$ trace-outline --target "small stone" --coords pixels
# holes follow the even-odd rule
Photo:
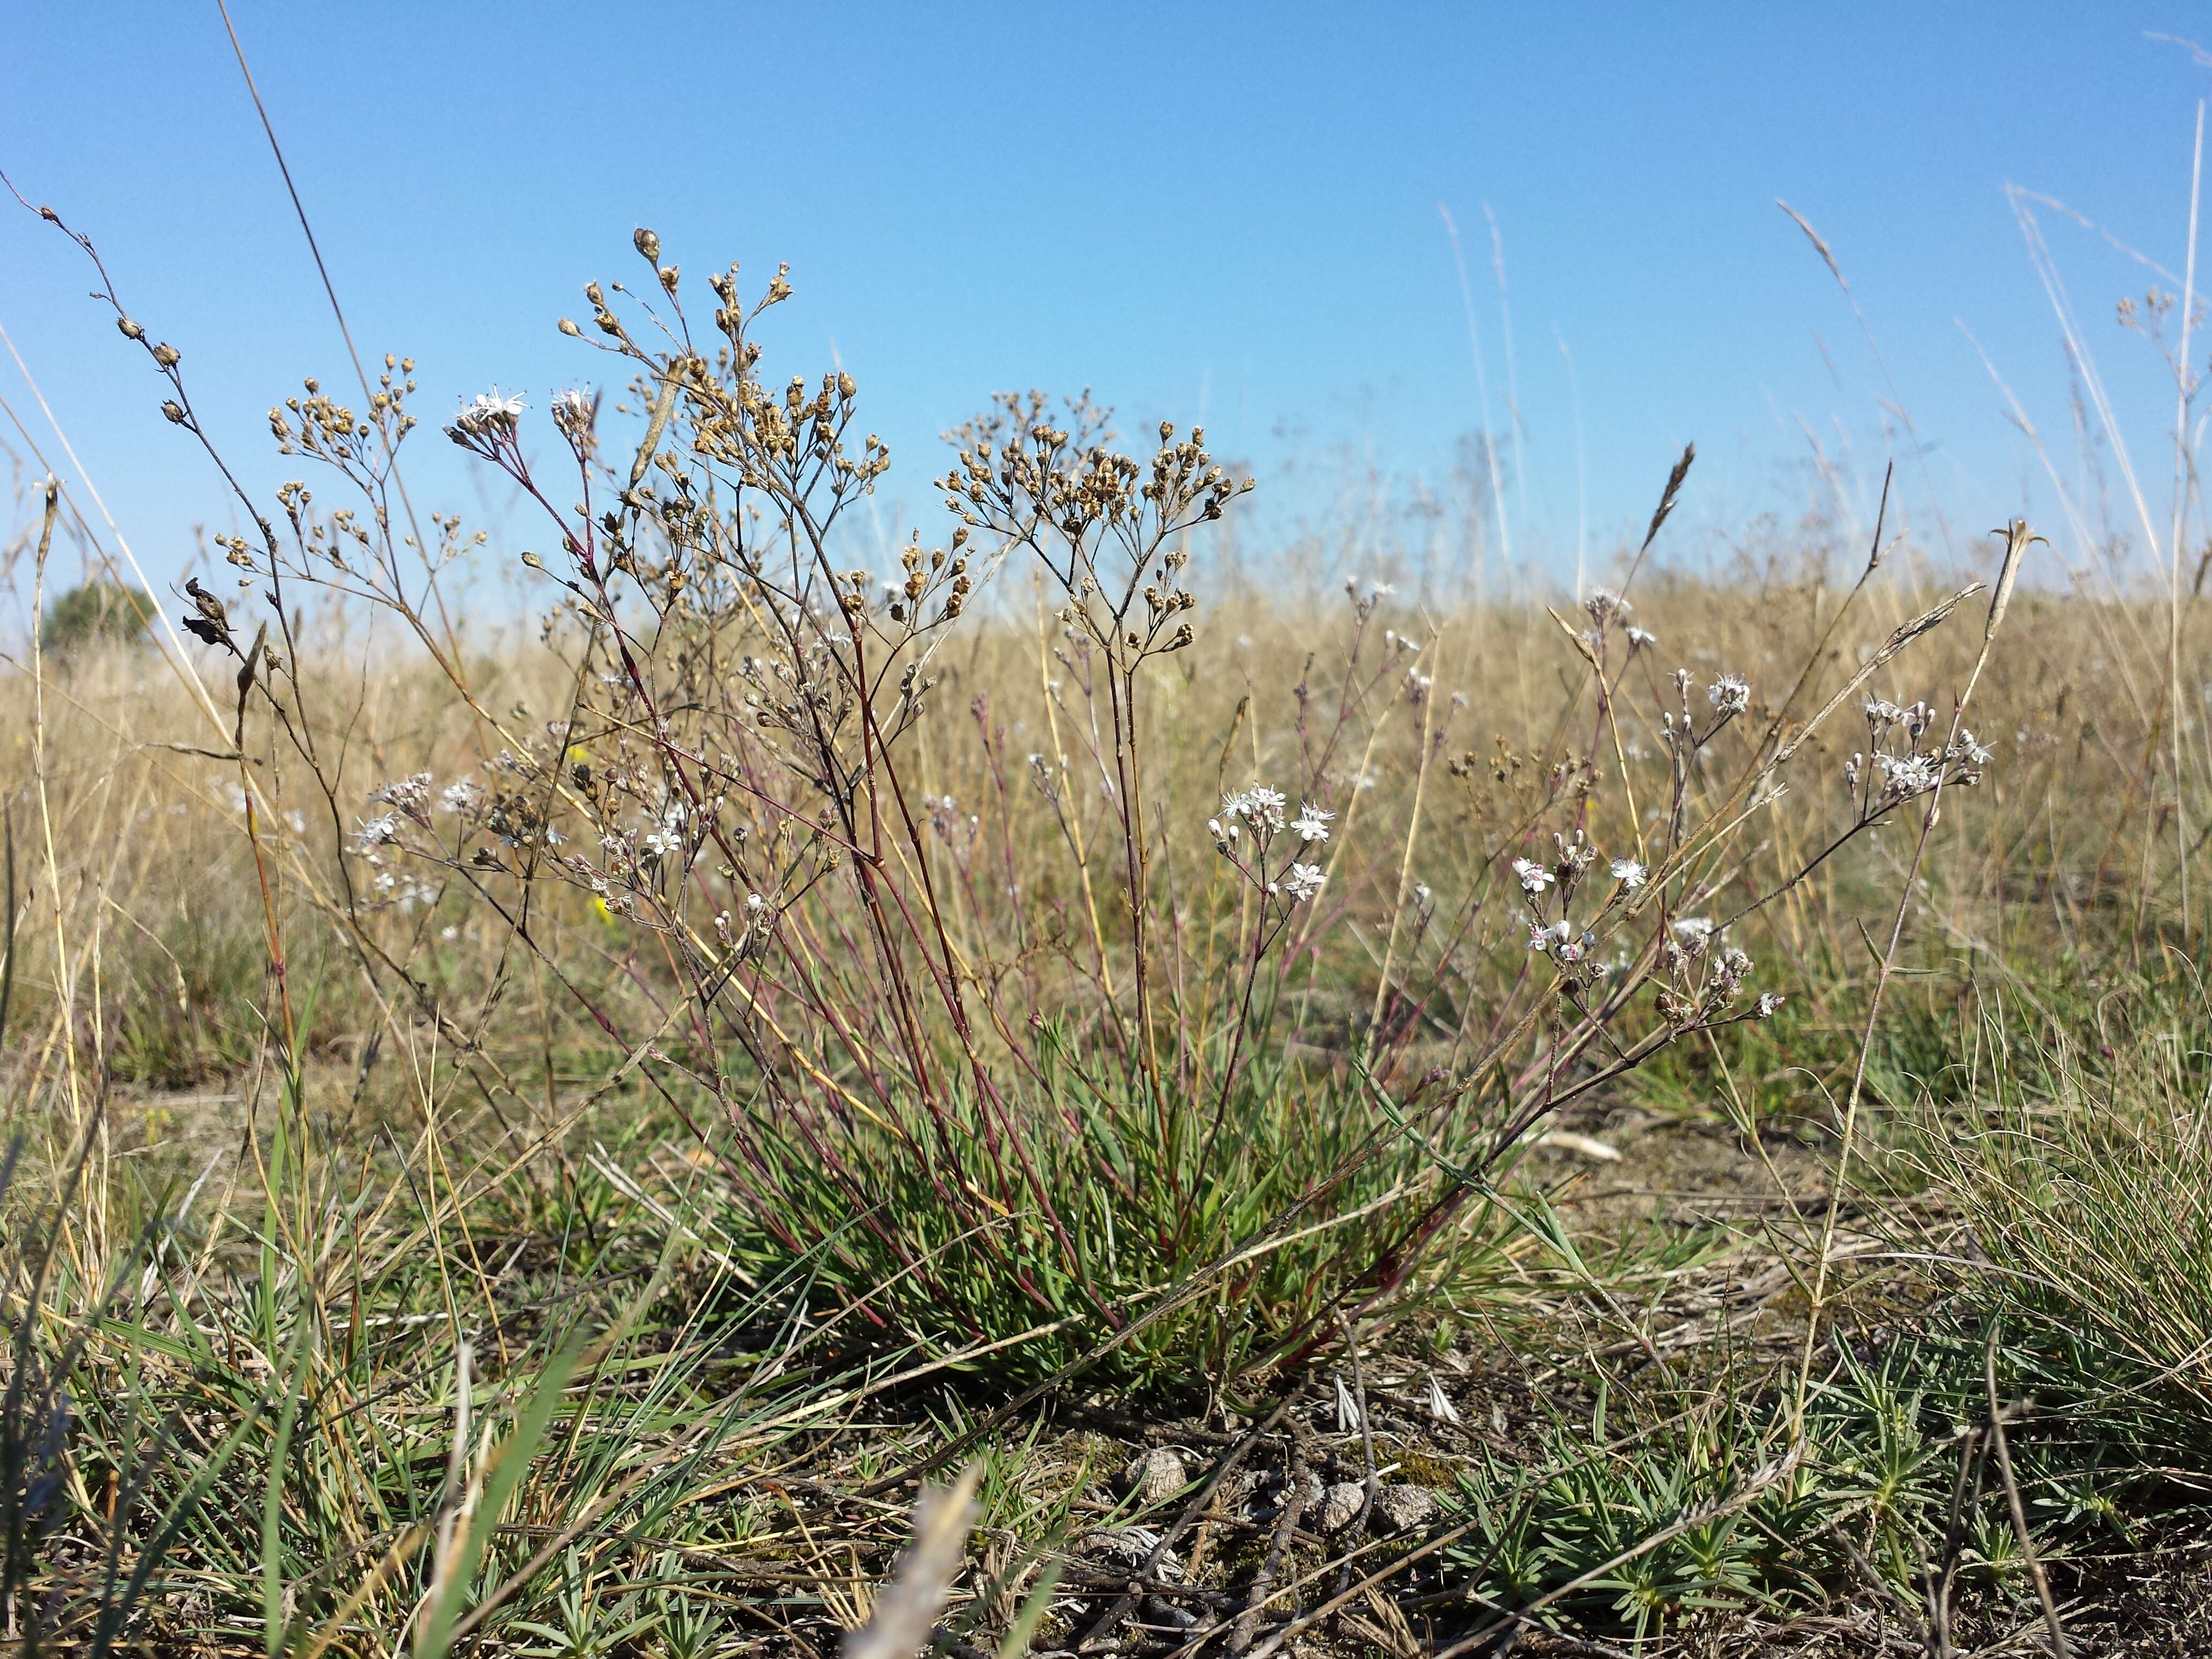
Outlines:
[[[1365,1490],[1364,1482],[1346,1481],[1329,1486],[1323,1494],[1320,1519],[1321,1528],[1326,1534],[1336,1533],[1352,1522],[1364,1502]]]
[[[1391,1532],[1407,1532],[1418,1530],[1431,1522],[1438,1513],[1439,1503],[1434,1493],[1426,1488],[1411,1485],[1387,1485],[1378,1488],[1374,1506],[1375,1516]]]
[[[1164,1502],[1182,1490],[1188,1479],[1181,1456],[1172,1449],[1155,1448],[1142,1454],[1128,1465],[1123,1474],[1123,1484],[1146,1508]]]

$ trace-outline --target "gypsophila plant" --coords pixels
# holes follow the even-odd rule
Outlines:
[[[1539,1124],[1687,1037],[1776,1011],[1742,938],[1753,915],[1853,839],[1942,785],[1971,783],[1987,757],[1966,736],[1931,758],[1919,715],[1871,723],[1872,771],[1822,852],[1782,868],[1754,842],[1815,731],[1958,601],[1914,618],[1809,714],[1813,664],[1771,704],[1741,674],[1667,667],[1627,594],[1689,471],[1683,455],[1620,589],[1593,592],[1574,630],[1586,741],[1488,762],[1452,741],[1470,714],[1449,641],[1356,577],[1335,655],[1239,708],[1206,817],[1170,812],[1158,781],[1188,766],[1176,722],[1200,625],[1204,536],[1252,486],[1168,422],[1147,453],[1123,453],[1103,405],[1011,393],[951,435],[957,459],[938,481],[952,526],[935,546],[915,531],[888,569],[851,562],[846,522],[890,466],[846,371],[773,379],[764,364],[764,317],[793,293],[784,268],[748,296],[736,266],[711,276],[698,316],[679,269],[640,230],[645,282],[586,284],[590,324],[561,323],[607,371],[544,403],[495,389],[461,405],[444,433],[532,505],[544,537],[520,562],[548,598],[539,636],[566,689],[550,716],[485,708],[438,611],[437,574],[480,544],[452,519],[402,535],[392,494],[414,366],[394,356],[359,413],[310,383],[270,416],[281,450],[319,462],[356,497],[326,508],[298,481],[225,552],[268,599],[282,643],[245,644],[227,599],[194,584],[186,628],[252,668],[240,689],[287,733],[345,845],[331,902],[368,955],[434,1008],[433,979],[413,964],[453,903],[483,906],[714,1153],[751,1206],[768,1258],[820,1261],[819,1291],[866,1329],[1042,1370],[1080,1357],[1164,1377],[1265,1367],[1431,1297],[1466,1294],[1499,1237],[1492,1196]],[[392,611],[461,692],[483,747],[467,773],[400,772],[344,801],[289,678],[300,648],[287,583]],[[1043,593],[1035,688],[973,687],[962,723],[944,705],[953,640],[1012,625],[1007,607],[976,613],[1012,566]],[[955,763],[982,789],[963,805],[931,780]],[[1230,782],[1231,747],[1249,729],[1250,782]],[[1025,764],[1009,761],[1009,721],[1038,734]],[[618,441],[603,428],[611,395],[637,424]],[[1470,786],[1464,813],[1442,808],[1445,772]],[[175,359],[156,364],[198,434]]]

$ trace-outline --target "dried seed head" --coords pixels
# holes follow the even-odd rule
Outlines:
[[[2006,549],[1985,626],[1985,641],[1992,637],[2003,619],[2027,548],[2046,539],[2033,533],[2027,520],[2015,518],[2004,527],[1990,533],[2006,537]]]
[[[118,317],[116,321],[119,331],[126,337],[135,341],[143,339],[144,331],[142,326],[128,317]]]
[[[634,244],[640,254],[649,262],[658,265],[660,251],[660,242],[656,234],[649,228],[641,227],[634,232]]]
[[[155,344],[151,349],[151,354],[159,367],[165,370],[173,368],[179,360],[180,355],[172,345],[164,343]]]

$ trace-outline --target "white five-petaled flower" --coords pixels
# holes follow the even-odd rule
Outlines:
[[[1601,586],[1594,589],[1583,601],[1583,608],[1601,626],[1614,616],[1626,616],[1632,608],[1622,595]]]
[[[1716,711],[1722,715],[1732,715],[1741,712],[1748,707],[1750,692],[1747,682],[1736,674],[1723,674],[1708,688],[1708,696]]]
[[[417,813],[427,799],[434,776],[427,771],[414,774],[404,779],[388,783],[371,793],[370,799],[386,803],[409,813]]]
[[[1303,802],[1299,817],[1291,822],[1289,827],[1305,843],[1327,842],[1329,834],[1327,824],[1336,815],[1310,802]]]
[[[580,438],[591,432],[595,411],[595,398],[580,387],[571,387],[556,394],[551,401],[550,411],[556,426],[570,438]]]
[[[1294,903],[1310,898],[1320,890],[1325,879],[1324,873],[1318,866],[1293,862],[1284,876],[1282,884]]]
[[[1570,925],[1564,920],[1549,925],[1530,924],[1530,937],[1528,948],[1531,951],[1549,953],[1556,945],[1563,945],[1571,936]]]
[[[1547,887],[1554,883],[1556,878],[1552,872],[1530,860],[1523,858],[1514,860],[1512,868],[1525,891],[1533,896],[1540,895]]]
[[[1875,758],[1883,771],[1888,790],[1900,796],[1916,794],[1934,788],[1938,778],[1938,768],[1933,757],[1916,753],[1902,757],[1879,754]]]
[[[1755,1017],[1761,1019],[1770,1018],[1784,1004],[1786,1000],[1783,994],[1771,992],[1760,994],[1755,1007]]]
[[[1631,625],[1626,631],[1626,636],[1632,651],[1656,645],[1656,635],[1638,626]]]
[[[1644,866],[1632,860],[1623,858],[1613,860],[1609,866],[1612,876],[1626,889],[1632,890],[1644,886],[1648,876],[1648,871]]]
[[[458,439],[488,438],[514,432],[525,407],[520,398],[501,395],[495,386],[489,394],[480,394],[461,410],[447,431]]]
[[[1673,925],[1674,932],[1683,939],[1690,941],[1702,941],[1709,938],[1717,931],[1715,923],[1707,917],[1685,917],[1677,920]]]
[[[354,833],[353,838],[356,853],[365,853],[394,838],[398,830],[397,815],[386,813],[362,823]]]
[[[1224,797],[1222,817],[1228,819],[1242,816],[1256,828],[1271,831],[1284,829],[1286,798],[1279,792],[1256,782],[1246,789]]]

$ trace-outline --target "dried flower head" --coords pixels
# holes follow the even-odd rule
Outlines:
[[[1723,674],[1709,686],[1707,695],[1715,712],[1724,718],[1741,713],[1749,706],[1750,690],[1747,682],[1735,674]]]

